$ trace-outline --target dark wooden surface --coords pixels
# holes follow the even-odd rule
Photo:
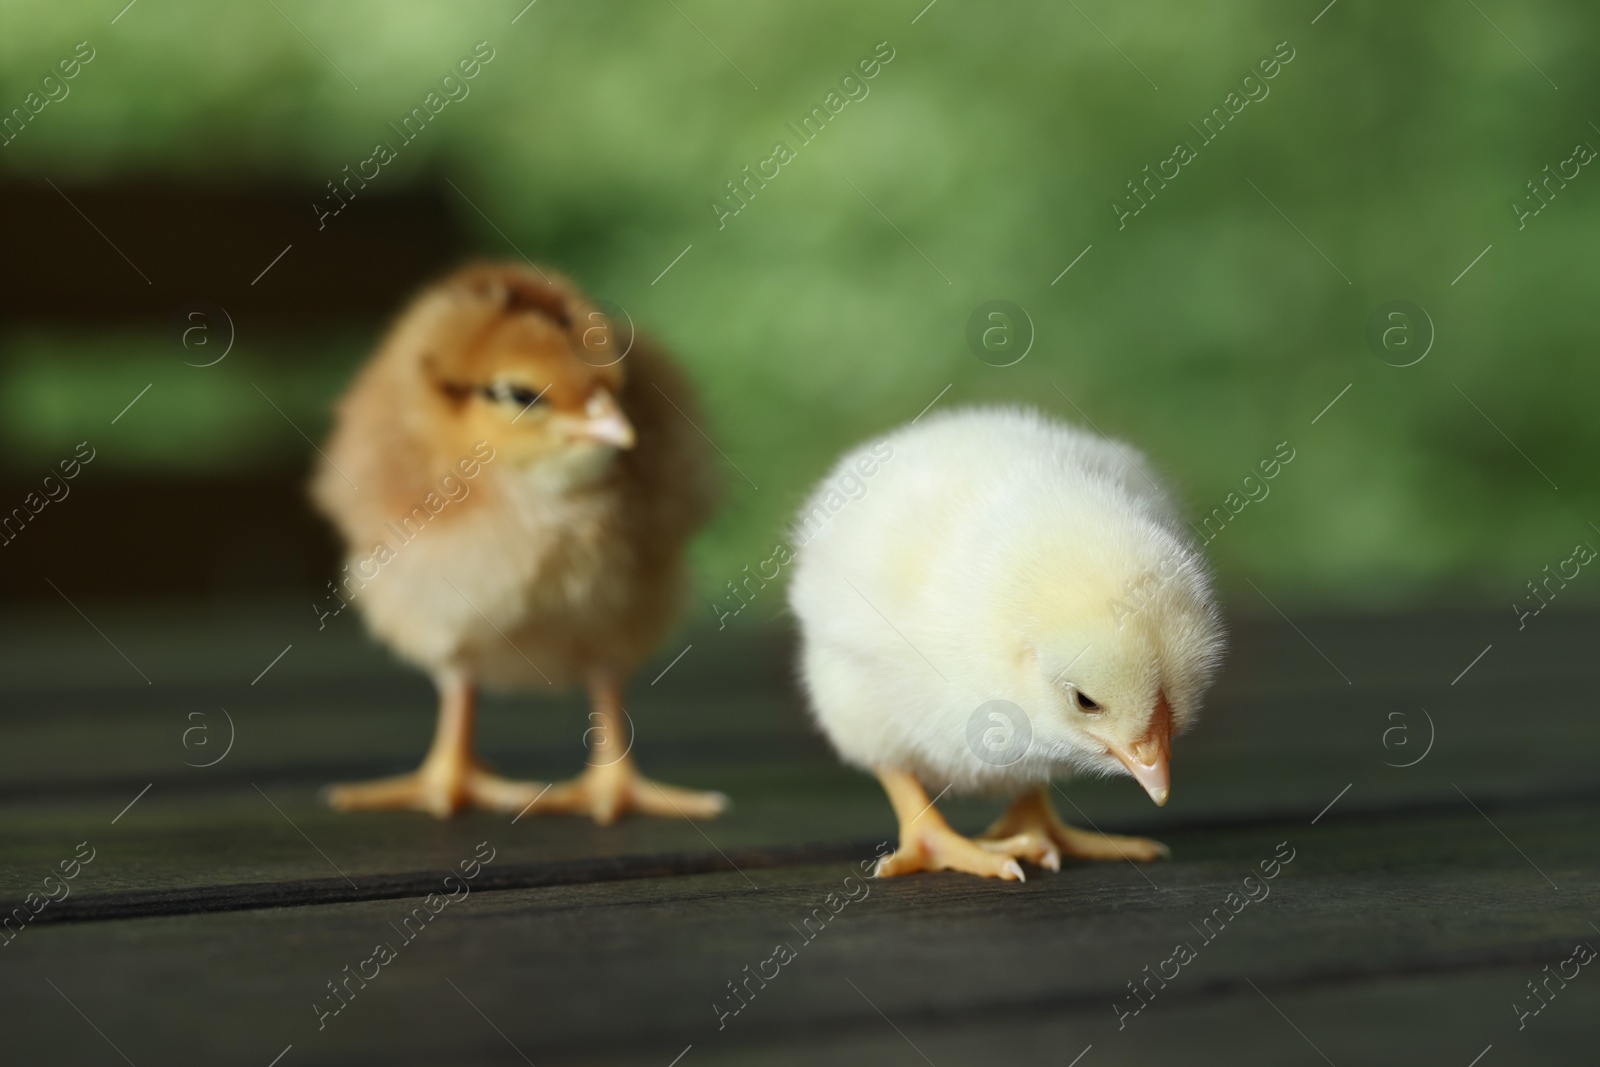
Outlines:
[[[895,831],[876,784],[839,766],[805,720],[782,631],[691,632],[636,683],[630,702],[641,765],[662,779],[731,793],[734,810],[702,825],[634,819],[604,830],[581,820],[472,815],[447,823],[401,815],[335,816],[316,802],[323,783],[406,768],[420,756],[432,722],[429,687],[369,647],[348,617],[319,633],[307,610],[183,608],[38,612],[0,624],[4,743],[0,748],[0,899],[19,901],[86,840],[95,860],[0,953],[0,1062],[24,1064],[386,1064],[746,1064],[1461,1064],[1593,1063],[1600,974],[1586,967],[1519,1029],[1515,1005],[1583,940],[1600,947],[1600,780],[1593,658],[1600,616],[1551,610],[1518,633],[1511,612],[1284,618],[1260,601],[1235,627],[1233,656],[1198,728],[1177,742],[1172,804],[1158,811],[1127,779],[1069,782],[1057,803],[1072,821],[1162,837],[1175,856],[1152,866],[1080,864],[1015,885],[940,874],[874,883],[807,942],[796,927]],[[495,697],[484,710],[483,748],[508,773],[551,779],[581,768],[584,707],[570,698]],[[483,841],[496,851],[472,891],[405,944],[392,927]],[[1285,841],[1296,858],[1209,943],[1195,928]],[[388,941],[398,956],[320,1030],[315,1009],[333,979]],[[1196,958],[1120,1028],[1115,1006],[1182,941]],[[715,1007],[783,941],[796,956],[722,1027]],[[953,823],[976,831],[995,805],[947,800]],[[649,681],[691,640],[694,647],[653,686]]]

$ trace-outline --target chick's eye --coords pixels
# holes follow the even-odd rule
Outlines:
[[[1083,711],[1093,713],[1101,711],[1101,707],[1097,702],[1090,698],[1080,691],[1074,690],[1074,699],[1078,708]]]
[[[499,381],[485,391],[485,395],[492,400],[512,403],[520,407],[527,407],[539,401],[543,394],[525,386]]]

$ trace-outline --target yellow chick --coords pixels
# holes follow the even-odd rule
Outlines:
[[[900,848],[878,865],[881,876],[944,868],[1012,880],[1024,878],[1018,859],[1059,870],[1060,857],[1154,859],[1168,851],[1155,841],[1087,832],[1062,823],[1050,802],[1051,781],[1078,773],[1130,773],[1159,805],[1168,800],[1170,738],[1192,722],[1224,650],[1223,633],[1206,566],[1163,491],[1135,451],[1024,409],[978,409],[933,415],[845,456],[806,505],[794,534],[800,545],[789,599],[802,631],[801,669],[815,717],[844,760],[878,775],[899,819]],[[1015,797],[1007,813],[977,841],[956,834],[933,804],[947,792]]]
[[[724,795],[658,785],[636,771],[623,699],[626,680],[666,637],[686,591],[685,545],[715,508],[716,476],[689,387],[677,366],[643,337],[628,339],[567,280],[519,264],[480,264],[463,269],[424,291],[409,305],[338,405],[335,426],[313,478],[312,497],[342,535],[348,553],[340,591],[359,608],[369,629],[408,662],[430,672],[441,696],[435,736],[419,770],[397,778],[330,787],[325,796],[336,810],[415,809],[443,818],[469,806],[508,812],[585,812],[604,825],[626,811],[688,817],[714,816],[727,805]],[[475,706],[479,686],[540,690],[585,684],[591,702],[588,770],[564,785],[512,781],[492,773],[473,754]]]

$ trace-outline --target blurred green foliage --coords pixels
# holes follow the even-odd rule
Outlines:
[[[1247,577],[1326,602],[1392,602],[1416,596],[1516,596],[1541,567],[1597,533],[1600,497],[1588,468],[1600,431],[1594,422],[1598,176],[1587,168],[1520,230],[1511,202],[1581,140],[1600,146],[1593,49],[1600,11],[1586,0],[1374,2],[975,4],[958,0],[750,5],[723,0],[588,4],[479,0],[450,4],[137,4],[110,25],[125,0],[81,5],[4,4],[0,97],[8,108],[82,38],[99,50],[64,101],[3,152],[12,173],[73,177],[168,176],[213,184],[285,177],[316,187],[359,159],[480,40],[497,58],[377,180],[397,186],[453,180],[494,223],[455,203],[483,252],[552,262],[670,344],[701,383],[715,441],[749,479],[729,468],[726,510],[698,552],[707,591],[768,554],[800,498],[842,447],[914,417],[950,384],[939,404],[1031,403],[1139,444],[1171,475],[1196,515],[1217,505],[1283,440],[1298,457],[1210,546],[1227,586]],[[270,349],[243,344],[232,372],[157,393],[107,467],[275,463],[310,450],[248,387],[255,380],[311,435],[372,335],[327,337],[325,360],[274,362]],[[3,434],[13,467],[78,438],[78,412],[114,410],[168,360],[163,337],[7,335]],[[1396,297],[1423,305],[1438,331],[1426,360],[1400,369],[1378,359],[1365,338],[1370,315]],[[1016,366],[988,366],[967,347],[968,317],[997,297],[1025,308],[1037,340]],[[895,56],[809,145],[789,129],[884,40]],[[1211,144],[1191,129],[1283,41],[1296,56]],[[721,229],[710,201],[781,140],[796,156]],[[1110,203],[1183,140],[1199,154],[1122,229]]]

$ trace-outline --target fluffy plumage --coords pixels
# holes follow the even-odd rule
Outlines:
[[[1149,466],[1135,450],[1026,410],[978,408],[932,415],[844,456],[807,507],[790,599],[802,629],[801,673],[817,720],[844,759],[862,768],[911,776],[928,789],[1013,796],[1075,772],[1112,773],[1133,770],[1159,804],[1166,800],[1166,738],[1192,723],[1224,649],[1224,637],[1206,566]],[[871,457],[880,467],[858,499],[848,501],[818,527],[814,517],[824,495]],[[1000,758],[972,743],[998,729],[1008,745]],[[1026,714],[1021,723],[994,717],[992,701],[1013,703]]]
[[[412,663],[427,669],[454,664],[493,685],[518,686],[576,681],[596,666],[631,670],[652,652],[676,616],[685,585],[684,547],[713,511],[715,478],[706,443],[688,421],[696,407],[680,371],[643,336],[620,361],[611,325],[569,282],[515,266],[479,266],[463,271],[427,291],[404,313],[339,405],[337,423],[314,480],[314,498],[343,534],[354,565],[386,542],[394,553],[355,599],[371,629]],[[416,540],[397,544],[405,520],[451,475],[468,493],[430,517]],[[478,441],[494,451],[475,478],[463,478],[457,464],[474,456]],[[607,438],[619,410],[637,441]],[[467,390],[505,384],[503,400]]]

